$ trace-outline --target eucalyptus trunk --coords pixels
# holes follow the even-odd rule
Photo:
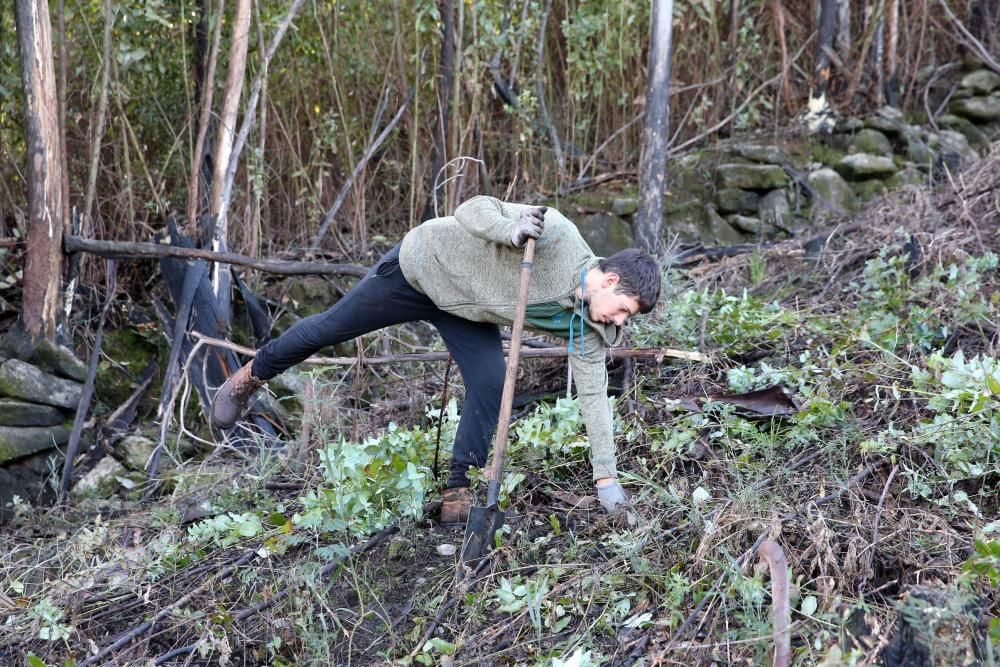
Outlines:
[[[838,0],[819,0],[818,26],[813,75],[813,85],[810,94],[808,124],[812,132],[831,130],[833,123],[832,114],[827,94],[832,72],[833,57],[836,53],[835,42],[838,32],[838,17],[840,8]]]
[[[444,214],[440,209],[441,204],[445,199],[444,194],[438,185],[448,179],[446,174],[441,173],[448,160],[448,138],[451,113],[451,99],[454,73],[455,53],[454,9],[452,0],[439,0],[438,4],[441,17],[441,46],[439,64],[439,75],[436,80],[438,114],[432,151],[430,191],[422,218],[424,220]]]
[[[213,250],[223,252],[228,250],[228,216],[223,207],[223,196],[226,177],[235,138],[238,109],[243,87],[251,19],[251,0],[239,0],[236,5],[230,49],[229,63],[222,104],[210,199],[210,210],[214,220]],[[224,264],[215,264],[212,277],[213,292],[219,305],[219,311],[226,327],[229,323],[231,295],[230,267]]]
[[[17,0],[15,4],[15,18],[20,60],[21,77],[25,100],[25,135],[27,147],[26,164],[28,188],[28,227],[26,261],[23,278],[23,299],[20,323],[31,340],[55,340],[61,300],[62,242],[64,219],[63,165],[56,78],[53,59],[48,0]]]
[[[667,161],[669,146],[669,93],[673,0],[654,0],[652,15],[652,26],[648,65],[644,132],[640,166],[640,201],[636,226],[636,239],[639,246],[649,252],[655,252],[659,249],[661,232],[664,216],[664,201],[667,178]]]

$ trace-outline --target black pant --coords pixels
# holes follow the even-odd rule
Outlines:
[[[467,471],[471,466],[484,467],[497,422],[505,371],[505,363],[498,326],[491,324],[474,322],[442,311],[426,296],[415,290],[405,279],[399,265],[399,249],[398,245],[379,261],[359,283],[327,311],[303,319],[259,350],[253,362],[253,376],[266,380],[299,363],[322,348],[395,324],[420,320],[429,321],[437,328],[461,372],[466,390],[453,451],[448,487],[468,486]]]

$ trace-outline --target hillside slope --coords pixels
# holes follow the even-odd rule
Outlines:
[[[773,649],[770,574],[757,564],[760,545],[773,541],[787,558],[793,665],[986,664],[986,624],[1000,609],[1000,527],[997,488],[1000,478],[1000,234],[1000,146],[983,161],[936,190],[909,185],[870,205],[860,214],[811,237],[778,242],[719,259],[691,252],[665,269],[670,291],[655,314],[632,329],[632,344],[703,349],[709,362],[635,362],[618,403],[620,459],[637,504],[635,524],[592,511],[586,443],[575,402],[562,400],[527,411],[516,421],[506,484],[510,530],[480,569],[455,577],[463,531],[435,525],[432,463],[438,432],[436,407],[407,427],[392,425],[353,445],[341,438],[320,409],[307,410],[308,437],[284,451],[224,451],[174,468],[172,492],[151,505],[123,498],[44,512],[21,504],[0,548],[0,664],[65,664],[254,664],[651,665],[770,664]],[[455,413],[453,400],[441,423],[441,445],[450,443]],[[551,362],[530,362],[526,373],[553,373]],[[909,600],[905,629],[897,626],[899,600]]]

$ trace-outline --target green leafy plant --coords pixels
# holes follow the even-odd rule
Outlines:
[[[688,290],[664,300],[666,304],[658,316],[636,322],[634,336],[638,345],[658,346],[668,343],[697,350],[703,339],[706,346],[713,349],[724,349],[730,353],[739,353],[776,339],[798,323],[798,316],[793,312],[787,311],[775,302],[768,302],[751,295],[745,289],[738,295],[729,294],[722,290]]]
[[[209,544],[220,547],[226,547],[236,543],[243,539],[256,537],[263,532],[264,526],[259,516],[251,513],[239,513],[229,512],[199,522],[188,528],[188,541],[195,544],[202,545]]]
[[[432,483],[430,467],[426,464],[436,441],[436,429],[402,428],[392,422],[385,431],[360,443],[353,443],[341,438],[321,449],[319,454],[323,483],[307,492],[301,499],[302,509],[291,518],[296,528],[349,536],[362,536],[383,528],[400,516],[419,517],[428,491]],[[453,440],[458,419],[457,410],[452,407],[446,414],[442,426],[442,442]]]
[[[50,641],[67,641],[74,630],[73,626],[65,623],[63,619],[65,614],[62,608],[58,606],[49,598],[42,598],[28,610],[28,618],[33,620],[36,624],[38,638]]]

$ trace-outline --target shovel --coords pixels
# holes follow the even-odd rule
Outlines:
[[[505,516],[499,505],[499,497],[504,459],[508,438],[513,397],[520,353],[521,341],[528,295],[528,289],[535,248],[535,239],[528,238],[525,248],[514,320],[495,442],[488,478],[486,506],[471,506],[462,553],[462,560],[467,563],[480,560],[490,549],[497,531],[503,527]]]

